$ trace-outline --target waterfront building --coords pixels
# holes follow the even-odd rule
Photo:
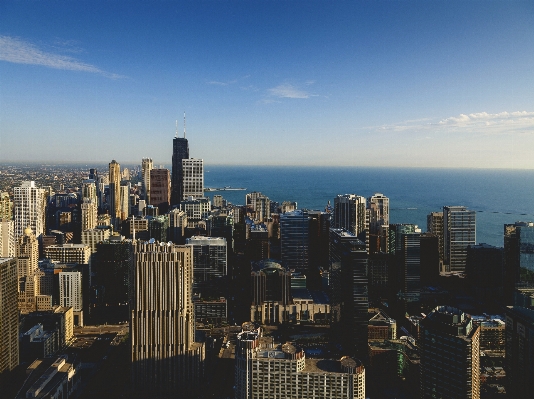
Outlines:
[[[45,190],[37,188],[34,181],[23,181],[20,187],[14,187],[14,200],[13,204],[15,228],[14,229],[14,236],[17,238],[23,235],[26,228],[29,226],[37,238],[45,232],[46,197]]]
[[[384,235],[382,226],[389,226],[389,198],[380,193],[375,193],[374,195],[368,198],[369,228],[369,252],[372,254],[378,252],[386,252],[387,242],[387,235]]]
[[[428,232],[438,237],[439,243],[439,253],[440,261],[443,262],[444,258],[444,247],[443,243],[444,241],[443,218],[443,212],[432,212],[427,215],[427,232]]]
[[[307,358],[303,349],[291,343],[278,344],[270,337],[262,337],[262,329],[243,331],[238,334],[235,352],[235,399],[296,399],[300,398],[315,399],[339,399],[343,398],[360,399],[365,399],[365,368],[359,360],[345,356],[339,360],[317,359]]]
[[[204,176],[203,159],[197,159],[192,158],[188,159],[183,159],[182,162],[183,184],[183,196],[182,200],[186,200],[191,197],[194,199],[199,199],[204,197]]]
[[[363,241],[365,242],[369,226],[366,208],[366,201],[365,197],[352,194],[346,194],[342,195],[338,195],[334,200],[334,211],[332,227],[345,229],[353,234]]]
[[[504,244],[505,294],[508,300],[512,297],[514,289],[532,287],[534,287],[534,257],[533,253],[534,243],[534,222],[516,222],[515,224],[504,224]]]
[[[151,158],[143,158],[141,167],[142,169],[142,188],[143,186],[142,194],[142,198],[148,203],[150,203],[150,195],[151,185],[150,174],[153,167],[153,162]]]
[[[133,297],[131,317],[131,328],[132,380],[138,392],[147,392],[148,396],[176,395],[178,391],[182,397],[193,397],[192,393],[199,387],[204,365],[205,349],[204,344],[195,342],[194,309],[192,290],[193,280],[193,246],[180,246],[168,243],[145,242],[136,244],[135,251]]]
[[[468,209],[463,206],[443,206],[444,258],[444,263],[447,267],[447,271],[456,272],[464,272],[466,263],[467,247],[476,244],[476,212]]]
[[[479,356],[480,334],[480,327],[474,324],[471,316],[456,308],[445,306],[437,306],[427,316],[420,321],[420,334],[419,345],[421,359],[420,363],[421,375],[421,398],[474,399],[480,399],[480,361]]]
[[[506,349],[505,366],[507,382],[506,390],[508,395],[512,398],[526,398],[531,397],[534,390],[534,359],[532,355],[534,352],[534,310],[524,308],[515,306],[507,306],[505,311],[506,317]]]
[[[0,374],[4,372],[13,370],[19,363],[19,323],[17,289],[17,260],[14,258],[6,258],[0,257]]]

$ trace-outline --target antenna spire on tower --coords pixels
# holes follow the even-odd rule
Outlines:
[[[186,115],[184,110],[184,138],[186,138]]]
[[[176,129],[175,136],[177,139],[178,135],[178,122],[176,119]]]

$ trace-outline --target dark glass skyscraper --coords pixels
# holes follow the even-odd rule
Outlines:
[[[183,174],[182,159],[189,159],[189,152],[188,141],[185,137],[185,132],[183,138],[177,137],[173,139],[172,171],[172,181],[171,204],[172,206],[179,205],[183,198]]]

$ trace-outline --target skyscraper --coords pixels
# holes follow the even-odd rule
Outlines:
[[[191,159],[183,159],[182,162],[183,184],[183,200],[188,200],[191,196],[195,199],[204,198],[204,175],[203,160],[190,158]]]
[[[517,223],[504,225],[504,251],[505,273],[505,294],[509,301],[513,292],[516,287],[534,287],[534,257],[533,253],[534,243],[534,223],[530,222],[515,222]]]
[[[471,211],[463,206],[444,206],[443,211],[444,253],[444,264],[448,265],[448,269],[452,272],[461,272],[465,271],[467,247],[476,244],[476,215],[475,211]]]
[[[189,246],[180,246],[168,243],[143,242],[136,244],[134,274],[134,297],[131,316],[132,350],[132,374],[133,382],[139,390],[146,390],[155,396],[173,393],[191,397],[191,390],[197,388],[202,375],[205,352],[204,345],[194,341],[194,309],[192,299],[193,267],[193,248]]]
[[[0,192],[0,219],[8,220],[12,220],[13,218],[13,203],[9,197],[9,193],[5,192]]]
[[[194,281],[194,286],[197,287],[204,283],[217,278],[222,277],[227,275],[227,243],[225,238],[213,237],[194,236],[186,240],[186,244],[193,246]]]
[[[36,291],[37,279],[39,252],[38,242],[30,227],[27,227],[24,235],[19,237],[16,242],[16,253],[18,276],[18,302],[21,313],[28,313],[36,310],[35,296],[40,293]]]
[[[0,219],[0,258],[15,257],[15,245],[14,228],[14,224],[13,220],[4,220]]]
[[[150,172],[153,168],[153,162],[151,158],[143,158],[142,161],[142,179],[143,187],[142,198],[149,203],[150,203],[150,190],[151,186],[150,181]]]
[[[506,311],[506,349],[505,368],[507,381],[506,392],[511,398],[526,398],[531,397],[534,390],[534,359],[532,355],[534,352],[534,312],[533,310],[515,306],[507,306]]]
[[[342,195],[338,195],[334,200],[334,207],[333,228],[342,228],[352,233],[365,242],[366,238],[365,236],[369,228],[368,224],[366,208],[366,201],[365,197],[360,196],[353,194],[346,194]]]
[[[14,187],[14,217],[15,225],[14,232],[15,238],[22,236],[29,225],[36,237],[45,233],[45,213],[46,203],[45,190],[37,188],[34,181],[24,181],[20,187]]]
[[[120,187],[121,177],[120,168],[120,164],[113,160],[109,165],[109,186],[110,198],[108,202],[109,206],[110,212],[111,217],[115,219],[120,218],[121,214],[120,201]]]
[[[480,327],[474,325],[471,317],[458,309],[446,306],[438,306],[429,313],[420,323],[420,335],[419,346],[420,350],[421,390],[421,398],[466,399],[480,399],[479,345],[480,337]]]
[[[17,302],[17,262],[15,258],[0,258],[0,374],[4,372],[13,370],[19,363],[19,322]]]
[[[152,169],[150,172],[150,200],[149,204],[154,206],[163,207],[163,211],[167,210],[170,203],[171,189],[171,178],[170,173],[168,169]]]
[[[298,272],[305,273],[308,271],[309,261],[309,217],[307,211],[299,210],[288,212],[280,215],[281,258],[283,266],[290,269],[294,269]]]
[[[443,212],[432,212],[427,215],[427,231],[432,234],[438,237],[439,253],[439,257],[441,262],[443,262],[444,256],[444,248],[443,244],[444,240],[443,221]]]
[[[184,182],[183,177],[183,171],[182,160],[189,158],[189,152],[188,141],[185,136],[185,125],[184,127],[184,137],[182,138],[178,137],[178,131],[173,141],[172,170],[172,181],[171,206],[179,205],[184,198],[183,191],[183,186]],[[184,119],[184,126],[185,124],[185,117]]]
[[[380,193],[375,193],[374,195],[368,198],[369,226],[369,235],[368,239],[369,251],[371,253],[382,252],[386,252],[387,244],[387,236],[385,235],[383,226],[389,226],[389,198]]]

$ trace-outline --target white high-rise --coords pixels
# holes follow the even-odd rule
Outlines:
[[[30,227],[37,238],[45,232],[45,214],[46,202],[45,189],[37,188],[34,181],[24,181],[20,187],[14,187],[14,223],[15,221],[14,233],[16,238],[24,235],[25,228]]]
[[[204,178],[203,159],[198,159],[191,158],[182,160],[183,178],[183,200],[189,199],[189,197],[193,197],[194,199],[203,198],[204,196]]]

